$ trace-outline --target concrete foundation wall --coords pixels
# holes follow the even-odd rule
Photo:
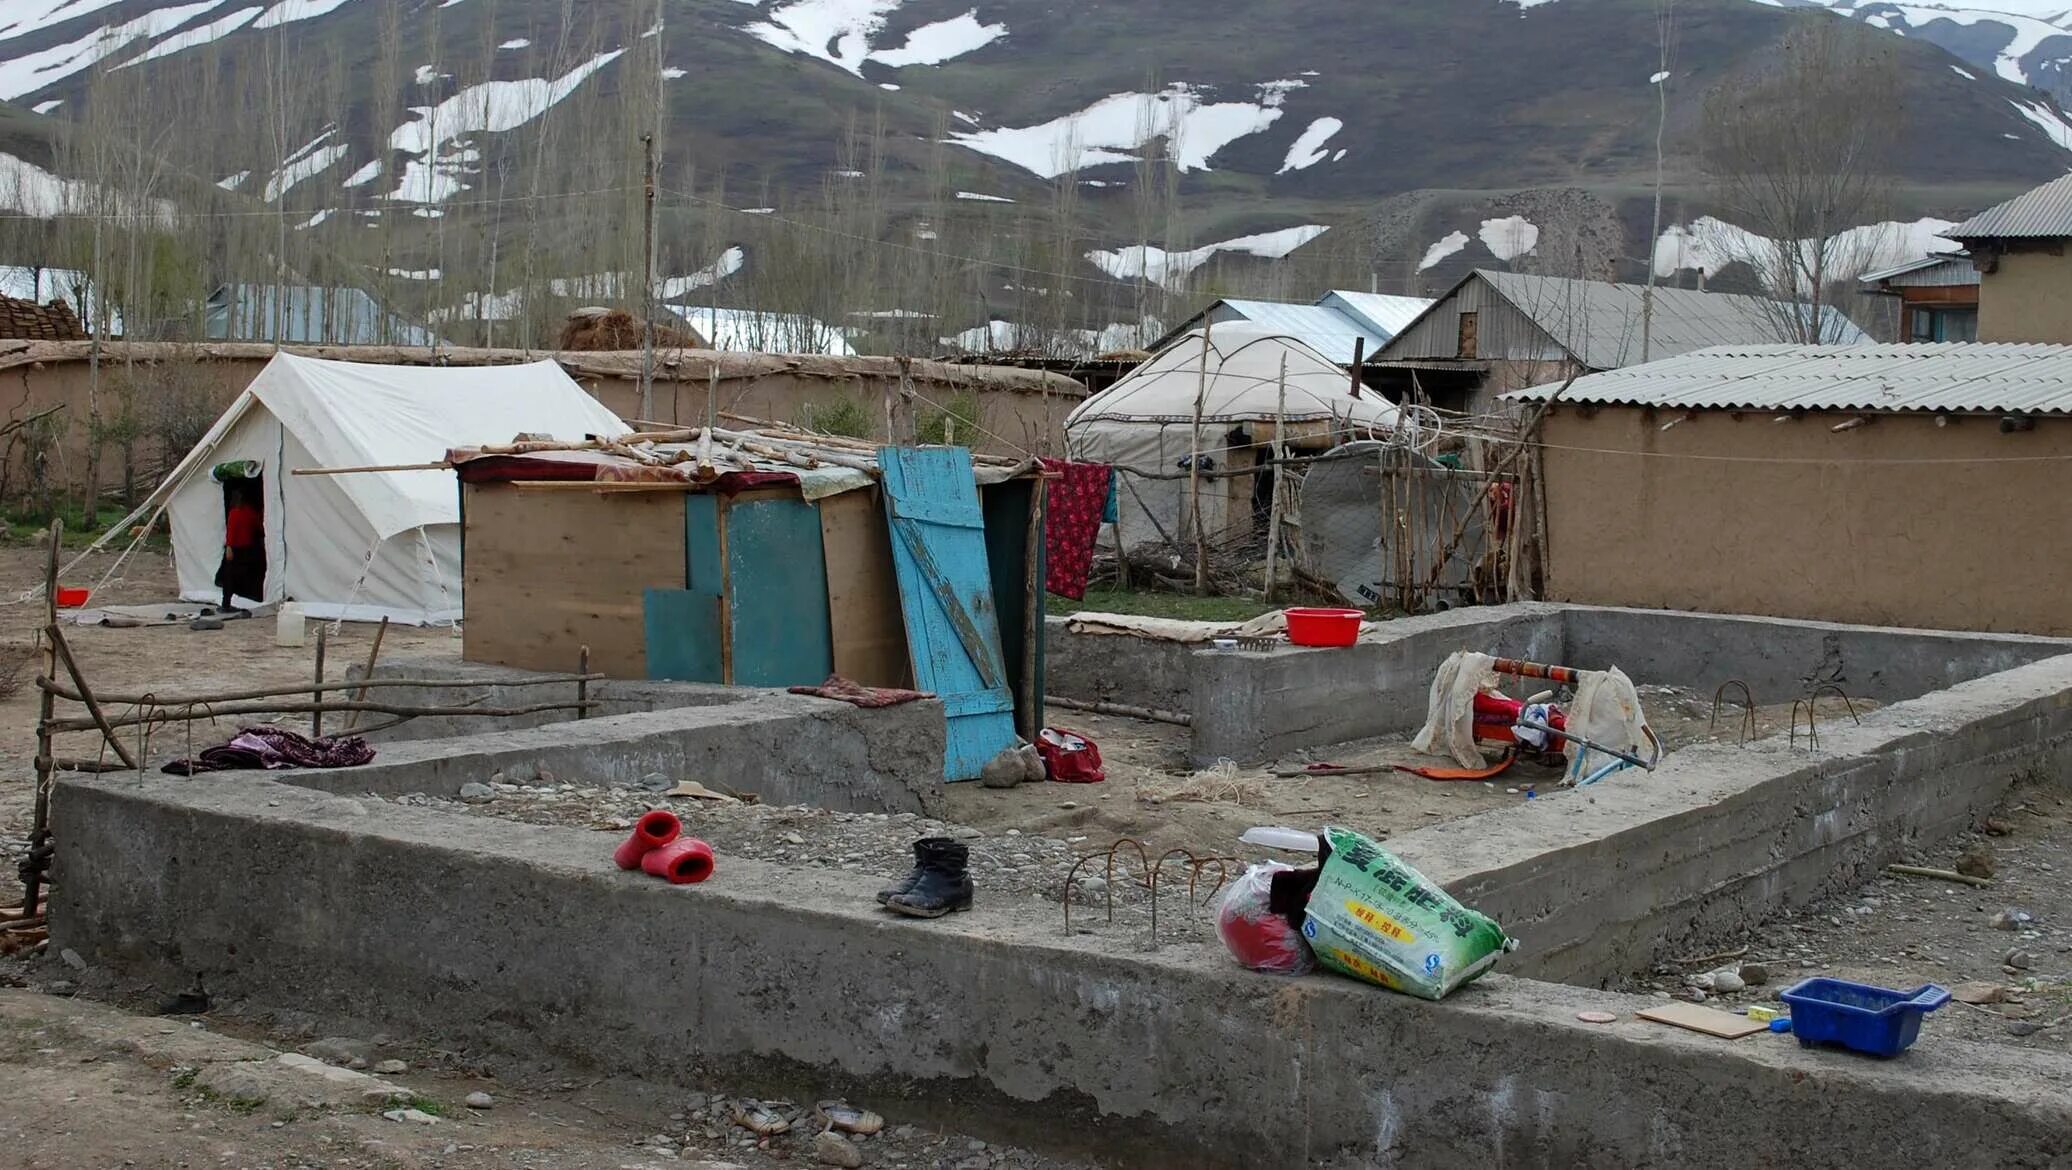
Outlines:
[[[1202,766],[1224,757],[1247,764],[1269,760],[1292,750],[1416,730],[1424,722],[1432,677],[1442,659],[1458,649],[1560,663],[1564,652],[1563,631],[1556,608],[1536,605],[1512,605],[1459,610],[1386,622],[1381,628],[1384,640],[1331,649],[1285,647],[1269,651],[1213,652],[1192,656],[1193,757]]]
[[[1108,701],[1185,713],[1191,706],[1193,659],[1206,648],[1120,636],[1071,633],[1066,618],[1046,618],[1045,647],[1045,693],[1089,701]]]
[[[1489,913],[1525,944],[1511,969],[1543,978],[1602,985],[1671,953],[1703,953],[1705,942],[1759,922],[1783,906],[1802,904],[1863,881],[1912,846],[1941,840],[1976,821],[2025,773],[2062,777],[2072,766],[2072,655],[2049,659],[1875,711],[1858,726],[1834,720],[1821,729],[1820,751],[1767,740],[1745,747],[1710,745],[1676,751],[1651,775],[1623,772],[1588,790],[1568,792],[1390,838],[1390,848],[1467,903]]]
[[[888,918],[871,905],[872,881],[722,858],[715,879],[676,888],[610,867],[610,835],[472,819],[331,797],[249,776],[223,775],[204,785],[154,777],[66,779],[58,798],[54,944],[168,987],[200,986],[252,1009],[291,1008],[331,1022],[432,1035],[449,1047],[486,1045],[525,1058],[543,1051],[654,1079],[714,1074],[803,1096],[836,1094],[1123,1167],[1313,1167],[1825,1166],[2048,1167],[2072,1156],[2072,1058],[1934,1039],[1893,1063],[1811,1052],[1771,1035],[1731,1044],[1629,1019],[1600,1028],[1575,1021],[1580,1008],[1629,1014],[1649,1001],[1496,975],[1436,1005],[1324,975],[1291,980],[1239,971],[1212,941],[1138,953],[1138,939],[1061,937],[1046,914],[982,904],[974,913],[925,925]]]
[[[549,703],[573,703],[580,697],[578,684],[518,685],[521,680],[536,676],[527,671],[442,658],[399,658],[380,662],[373,673],[376,678],[466,681],[479,684],[461,687],[391,687],[374,692],[383,699],[400,705],[475,706],[510,709]],[[599,705],[590,711],[593,718],[693,707],[721,706],[761,697],[761,691],[710,684],[613,679],[591,682],[587,698]],[[517,730],[571,721],[577,717],[574,708],[507,717],[434,716],[418,718],[367,737],[375,743],[394,742]],[[348,672],[347,681],[357,681],[367,673],[356,665]]]
[[[2072,651],[2072,640],[2021,635],[1936,631],[1642,609],[1562,606],[1569,666],[1590,670],[1619,666],[1634,680],[1688,686],[1705,696],[1730,678],[1747,682],[1758,704],[1787,702],[1806,695],[1810,680],[1837,682],[1848,695],[1886,703],[1920,696],[1994,673]]]
[[[372,764],[350,769],[297,771],[288,777],[295,784],[337,793],[391,796],[416,793],[452,796],[467,782],[487,782],[496,772],[513,782],[528,782],[545,769],[560,781],[599,786],[634,786],[650,775],[695,780],[722,791],[752,793],[768,804],[800,804],[840,811],[939,814],[943,809],[944,720],[940,703],[930,699],[877,710],[780,692],[748,692],[726,705],[674,708],[512,730],[383,744]]]

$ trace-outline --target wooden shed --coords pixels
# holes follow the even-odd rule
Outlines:
[[[952,726],[948,778],[966,779],[1017,733],[1030,737],[1041,722],[1042,474],[1039,465],[973,455],[960,448],[889,448],[789,433],[716,431],[707,445],[696,431],[668,433],[665,442],[513,445],[451,452],[462,493],[462,569],[470,603],[462,654],[470,661],[537,670],[564,670],[588,646],[592,669],[614,677],[695,681],[757,687],[817,685],[833,673],[870,686],[916,687],[942,697]]]

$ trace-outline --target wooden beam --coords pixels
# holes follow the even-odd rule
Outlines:
[[[450,470],[452,465],[443,461],[412,464],[356,466],[332,468],[297,468],[291,470],[291,474],[297,476],[320,476],[434,470]]]

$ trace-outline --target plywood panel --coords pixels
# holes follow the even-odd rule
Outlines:
[[[723,681],[720,632],[721,610],[719,597],[690,590],[649,588],[644,594],[645,642],[647,677],[652,679],[717,683]]]
[[[835,672],[867,686],[912,687],[912,673],[890,544],[890,535],[876,488],[849,492],[818,501],[827,583]]]
[[[795,497],[734,501],[724,511],[726,557],[728,562],[731,681],[742,686],[818,685],[832,670],[828,601],[818,513],[815,505]]]
[[[580,645],[590,645],[592,670],[622,678],[646,678],[643,592],[649,588],[683,589],[686,571],[684,496],[676,493],[596,494],[576,491],[528,492],[505,485],[465,485],[463,571],[467,602],[463,655],[467,660],[544,671],[574,670]]]

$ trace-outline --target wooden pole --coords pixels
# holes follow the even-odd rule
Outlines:
[[[212,709],[206,706],[152,708],[135,714],[116,717],[108,721],[108,727],[117,728],[149,724],[186,722],[216,718],[262,714],[312,714],[320,712],[363,712],[415,717],[436,716],[471,716],[506,718],[548,711],[579,709],[579,703],[553,702],[506,708],[484,708],[462,704],[443,706],[411,706],[370,701],[362,703],[344,702],[321,704],[304,702],[265,702],[219,706]],[[91,718],[54,720],[51,724],[53,732],[96,731],[99,727]]]
[[[1193,526],[1195,559],[1194,587],[1196,595],[1207,595],[1206,534],[1200,506],[1201,427],[1206,397],[1213,319],[1206,317],[1204,325],[1197,393],[1193,404],[1188,481],[1189,503]]]
[[[23,917],[37,916],[42,886],[43,869],[50,847],[49,814],[50,790],[53,772],[54,695],[46,688],[41,697],[37,730],[37,749],[34,764],[36,780],[28,854],[23,867],[24,899]],[[62,519],[53,518],[50,528],[44,592],[45,627],[56,626],[55,598],[63,527]],[[45,677],[55,682],[57,667],[56,643],[46,639],[45,658]]]
[[[319,623],[317,633],[315,656],[312,721],[312,738],[322,738],[322,728],[324,677],[328,628],[327,624]]]
[[[1073,699],[1046,695],[1044,700],[1048,705],[1062,708],[1171,724],[1181,726],[1192,726],[1192,716],[1188,714],[1130,705]]]
[[[589,682],[592,676],[589,669],[590,659],[590,647],[582,644],[579,648],[579,666],[577,688],[577,720],[588,718]]]
[[[297,476],[322,476],[430,470],[450,470],[452,465],[446,461],[407,464],[354,466],[330,468],[291,468],[291,474]]]
[[[104,703],[131,705],[144,704],[165,708],[308,695],[312,685],[296,683],[285,686],[186,696],[160,694],[126,695],[101,694],[97,696]],[[479,679],[433,678],[385,678],[323,683],[319,689],[325,693],[395,687],[453,689],[480,687],[485,684]],[[495,685],[505,687],[520,687],[601,681],[607,676],[593,673],[588,675],[568,674],[539,675],[501,680]],[[58,684],[39,679],[37,685],[52,692],[57,698],[82,701],[78,693]]]
[[[1278,560],[1285,467],[1286,385],[1287,359],[1284,352],[1281,357],[1277,382],[1277,401],[1272,448],[1274,464],[1271,472],[1273,483],[1270,500],[1269,524],[1264,587],[1265,597],[1270,602],[1274,600],[1277,590]]]
[[[354,690],[353,701],[360,702],[366,699],[368,688],[364,682],[372,679],[390,620],[389,616],[384,616],[379,624],[362,677],[363,684]],[[345,729],[349,733],[355,729],[359,721],[358,712],[354,712],[348,718]]]
[[[60,626],[53,621],[44,631],[50,640],[55,658],[62,662],[78,690],[81,702],[101,731],[110,747],[125,767],[131,770],[142,770],[137,758],[132,756],[114,733],[62,634]]]
[[[1033,745],[1044,722],[1044,698],[1037,666],[1046,583],[1042,574],[1047,480],[1032,477],[1029,481],[1031,494],[1027,535],[1025,543],[1025,612],[1021,679],[1025,717],[1024,739]]]
[[[653,137],[651,133],[642,135],[644,158],[643,268],[642,272],[643,292],[642,345],[643,355],[640,384],[641,417],[653,418],[654,318],[656,169]]]

